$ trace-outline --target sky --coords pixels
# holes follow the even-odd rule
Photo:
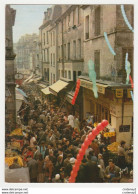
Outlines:
[[[14,43],[18,42],[19,38],[23,35],[26,34],[30,34],[35,33],[39,34],[39,28],[42,24],[44,16],[44,11],[46,11],[48,7],[51,7],[51,5],[10,5],[12,9],[13,7],[16,11],[15,23],[13,27],[13,41]]]

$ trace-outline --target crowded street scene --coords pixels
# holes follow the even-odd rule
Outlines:
[[[133,71],[133,16],[134,12],[133,5],[44,5],[33,5],[6,5],[6,58],[5,91],[5,182],[12,183],[133,183]],[[16,16],[18,20],[20,8],[29,12],[30,8],[42,15],[41,21],[38,25],[39,35],[35,32],[31,34],[24,34],[14,43],[12,39],[13,33],[12,29],[16,24]],[[131,28],[125,20],[126,16],[130,22]]]

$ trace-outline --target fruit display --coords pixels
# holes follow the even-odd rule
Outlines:
[[[108,133],[104,133],[104,137],[110,137],[115,136],[115,132],[106,132]]]
[[[17,157],[5,157],[5,163],[9,166],[13,164],[13,162],[14,158],[18,158],[18,162],[20,166],[23,166],[23,162],[21,157],[19,156],[15,156]]]
[[[18,128],[14,130],[10,133],[10,136],[23,136],[22,129]]]
[[[117,142],[113,142],[113,143],[107,146],[107,149],[112,152],[115,153],[119,152],[118,151],[118,149],[119,143]]]

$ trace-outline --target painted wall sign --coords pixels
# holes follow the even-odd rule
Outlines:
[[[130,125],[121,125],[119,128],[119,132],[130,132]]]
[[[86,88],[92,90],[92,88],[93,84],[90,82],[85,80],[81,80],[80,86],[81,84],[81,86]],[[98,92],[104,94],[105,94],[105,87],[99,86],[97,84]]]

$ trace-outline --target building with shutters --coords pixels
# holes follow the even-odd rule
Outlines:
[[[133,135],[133,103],[130,92],[133,90],[130,83],[126,85],[126,78],[125,61],[126,53],[128,53],[128,59],[131,65],[131,72],[130,74],[133,79],[133,33],[128,27],[125,22],[121,12],[121,5],[84,5],[80,7],[83,9],[84,13],[84,70],[83,74],[80,78],[83,91],[83,117],[85,118],[88,113],[94,116],[95,122],[101,122],[102,119],[107,119],[116,132],[116,141],[126,140],[129,145]],[[98,98],[95,98],[92,89],[93,85],[89,78],[88,73],[88,62],[91,58],[95,65],[96,79],[96,84],[98,91]],[[133,28],[133,20],[134,16],[133,11],[133,5],[125,5],[124,7],[128,20]],[[108,46],[105,40],[104,33],[106,31],[110,44],[116,54],[117,55],[113,55],[110,51]]]

